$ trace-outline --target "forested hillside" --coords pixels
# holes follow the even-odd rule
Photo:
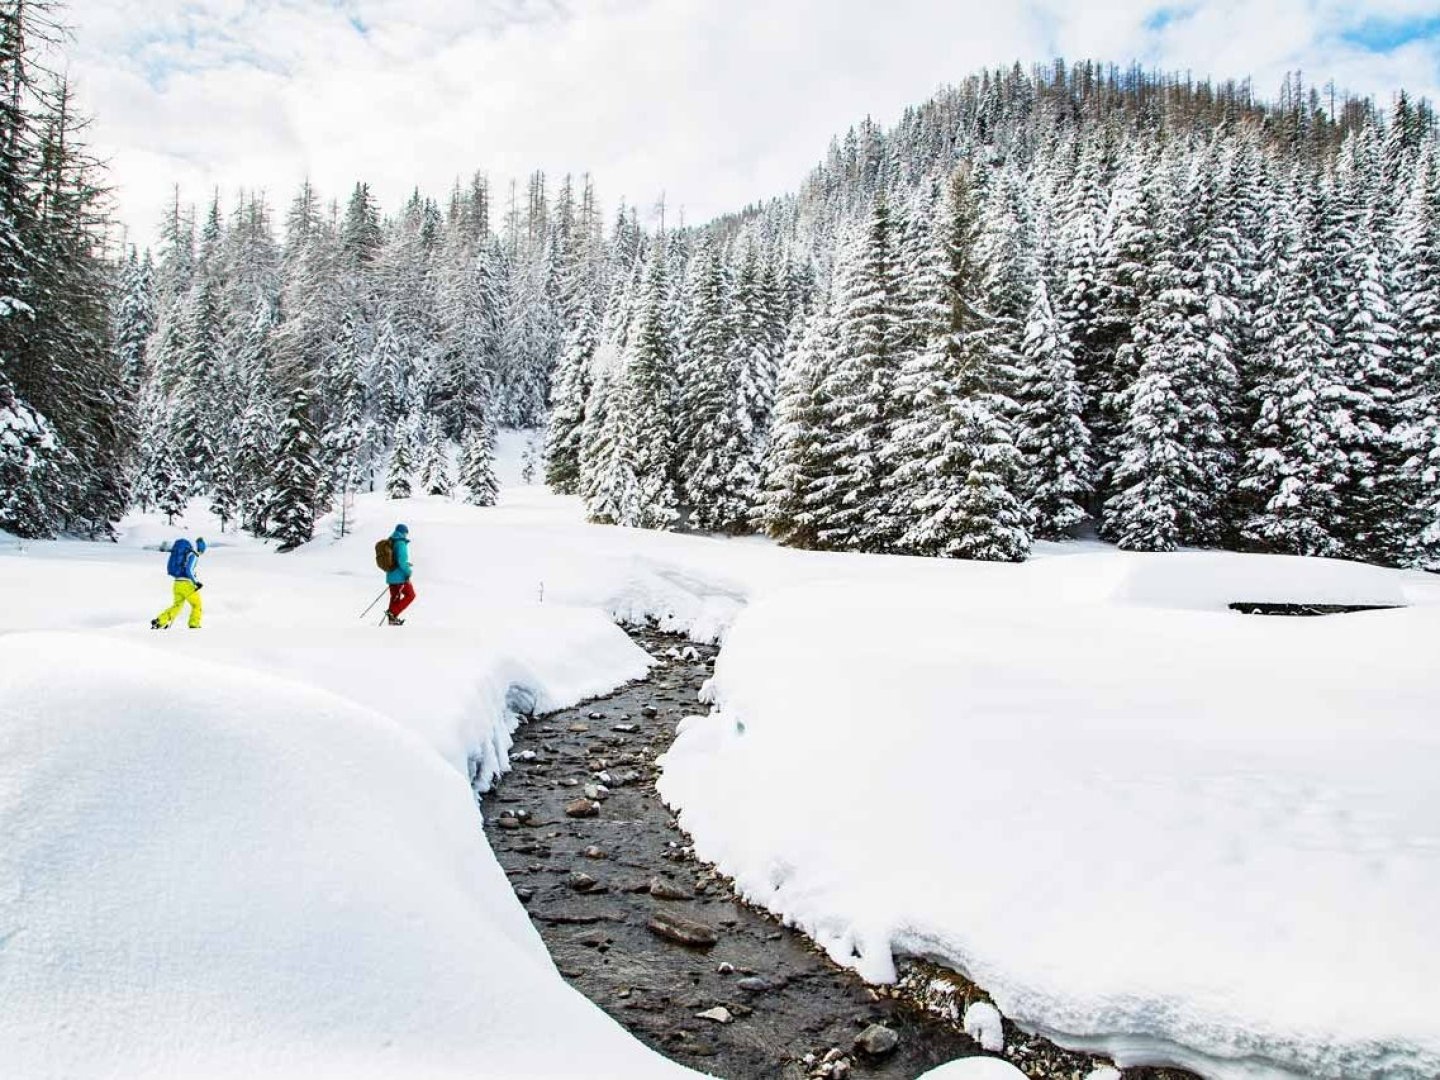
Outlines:
[[[23,499],[4,487],[0,526],[27,535],[106,526],[128,502],[174,511],[201,494],[230,522],[293,547],[311,537],[317,516],[370,486],[493,501],[492,447],[496,425],[547,426],[545,474],[557,490],[580,494],[594,520],[646,527],[765,532],[796,546],[1016,560],[1039,538],[1064,537],[1090,525],[1128,549],[1218,545],[1440,566],[1440,161],[1434,117],[1426,103],[1322,99],[1293,80],[1271,104],[1237,84],[1217,86],[1132,70],[1061,64],[976,75],[909,112],[889,131],[867,121],[845,135],[796,193],[698,228],[646,228],[634,209],[602,211],[588,178],[494,192],[482,174],[437,201],[419,193],[386,217],[362,182],[338,205],[306,184],[280,216],[260,193],[194,210],[176,202],[155,255],[127,254],[79,317],[53,315],[66,330],[87,324],[86,381],[45,363],[38,308],[19,287],[4,321],[9,444],[0,465],[28,478]],[[22,223],[44,185],[23,161]]]
[[[1276,105],[1257,103],[1245,88],[1058,63],[1048,70],[986,73],[936,97],[888,132],[866,123],[840,141],[798,194],[695,233],[656,238],[610,296],[599,328],[575,326],[555,374],[549,469],[556,486],[581,492],[597,519],[739,531],[755,525],[800,546],[1006,559],[1023,558],[1033,537],[1062,537],[1092,519],[1102,535],[1134,550],[1217,545],[1435,566],[1440,556],[1440,175],[1433,113],[1401,96],[1383,117],[1369,101],[1328,104],[1291,82]]]

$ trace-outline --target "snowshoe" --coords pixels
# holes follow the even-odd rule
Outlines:
[[[404,620],[387,612],[386,615],[387,625],[392,626],[404,626]]]

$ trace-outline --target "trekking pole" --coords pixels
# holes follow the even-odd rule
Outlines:
[[[388,585],[365,609],[358,618],[363,620],[380,600],[388,594],[389,589]]]

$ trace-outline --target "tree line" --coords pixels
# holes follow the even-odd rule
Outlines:
[[[1440,562],[1440,171],[1434,115],[1426,103],[1331,99],[1289,78],[1277,102],[1258,101],[1249,88],[1086,64],[984,71],[911,110],[889,131],[867,121],[841,137],[797,192],[695,228],[647,230],[634,207],[604,217],[588,178],[551,187],[539,173],[500,201],[480,174],[437,201],[417,193],[387,217],[361,182],[341,206],[304,184],[278,224],[262,192],[198,210],[174,201],[157,251],[105,262],[97,243],[105,202],[61,85],[45,89],[11,48],[10,76],[28,110],[5,160],[4,305],[0,312],[0,527],[26,535],[105,531],[130,504],[175,513],[201,495],[224,521],[294,548],[357,489],[463,495],[482,506],[494,501],[493,447],[497,425],[544,426],[547,481],[581,498],[592,520],[644,527],[768,533],[791,546],[1017,560],[1041,540],[1094,531],[1132,550],[1218,545],[1436,567]]]

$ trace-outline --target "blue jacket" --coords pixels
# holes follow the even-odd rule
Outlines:
[[[183,572],[181,578],[192,582],[198,584],[195,574],[196,565],[198,560],[198,555],[193,549],[186,554]]]
[[[408,536],[397,533],[393,533],[390,538],[396,567],[386,573],[386,581],[389,585],[400,584],[410,579],[412,571],[408,553]]]

